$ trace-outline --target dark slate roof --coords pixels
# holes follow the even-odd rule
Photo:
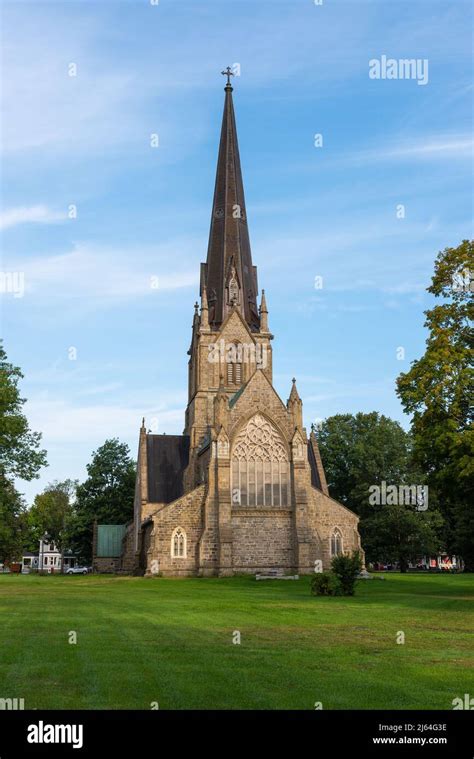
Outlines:
[[[189,436],[165,435],[159,435],[147,434],[148,490],[148,501],[155,503],[168,503],[177,499],[183,494],[183,474],[189,460]]]
[[[248,228],[236,126],[232,95],[232,88],[229,83],[225,88],[225,100],[220,141],[207,257],[207,262],[201,267],[201,292],[206,285],[209,308],[209,321],[212,327],[218,327],[225,319],[224,305],[226,285],[232,266],[235,268],[241,291],[241,311],[245,320],[254,332],[260,328],[260,318],[256,301],[258,290],[256,267],[252,263],[252,259]],[[240,216],[236,217],[235,210],[240,207]]]
[[[322,490],[321,482],[317,465],[312,445],[308,444],[307,448],[308,452],[308,458],[310,466],[311,472],[311,484],[318,489]]]

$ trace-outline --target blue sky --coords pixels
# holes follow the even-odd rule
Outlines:
[[[394,390],[395,379],[424,349],[423,311],[431,302],[426,292],[437,251],[471,236],[472,74],[470,2],[426,0],[357,2],[298,0],[194,0],[62,2],[3,2],[1,271],[24,274],[24,297],[6,291],[2,297],[2,331],[8,356],[26,375],[21,387],[32,428],[42,432],[49,463],[38,481],[18,484],[30,501],[49,480],[83,476],[92,451],[113,435],[128,443],[135,456],[141,416],[159,432],[182,433],[187,395],[187,352],[201,261],[205,260],[223,99],[223,67],[240,64],[240,76],[234,78],[234,95],[253,255],[266,294],[274,340],[274,384],[285,401],[294,375],[304,402],[305,424],[338,413],[376,410],[408,424]],[[428,84],[411,79],[370,79],[369,60],[382,57],[428,59]],[[150,147],[150,134],[159,134],[159,148]],[[323,134],[323,147],[314,147],[314,134]],[[67,217],[70,205],[77,207],[77,219]],[[314,289],[317,275],[323,277],[323,289]],[[397,218],[398,205],[405,206],[405,218]],[[398,347],[405,349],[405,360],[397,360]],[[77,76],[69,76],[71,62],[77,66]],[[158,289],[150,287],[151,277],[158,277]]]

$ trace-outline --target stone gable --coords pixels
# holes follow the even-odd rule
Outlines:
[[[358,517],[330,497],[315,434],[308,439],[303,423],[303,404],[293,380],[286,405],[273,388],[271,335],[267,302],[263,293],[259,304],[257,270],[252,261],[232,101],[232,87],[227,85],[207,261],[201,265],[200,306],[195,305],[189,360],[188,400],[183,433],[168,441],[150,439],[143,422],[140,434],[133,526],[128,531],[122,566],[128,571],[179,576],[220,576],[278,569],[290,573],[311,574],[316,567],[329,568],[333,551],[359,549]],[[173,498],[172,502],[157,503],[153,501]]]

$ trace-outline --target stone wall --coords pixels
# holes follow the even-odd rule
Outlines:
[[[152,574],[152,569],[163,575],[188,576],[197,574],[199,563],[199,543],[203,529],[202,524],[205,486],[201,485],[192,491],[174,502],[163,507],[152,516],[153,525],[147,562],[147,574]],[[185,531],[187,547],[185,558],[173,558],[171,554],[171,540],[173,532],[178,527]],[[158,562],[152,567],[153,561]]]
[[[93,562],[93,572],[102,573],[116,573],[120,571],[122,561],[121,557],[94,557]]]
[[[128,527],[123,539],[123,548],[121,566],[121,571],[128,574],[132,574],[138,569],[138,561],[137,552],[135,549],[135,526],[133,522]]]
[[[287,510],[252,508],[254,509],[233,509],[232,516],[232,568],[235,573],[251,573],[262,572],[268,569],[279,568],[290,571],[294,570],[294,559],[291,512]]]
[[[343,551],[348,554],[355,550],[359,550],[364,558],[358,531],[358,516],[338,502],[316,489],[311,487],[310,517],[313,530],[317,532],[320,543],[320,552],[317,556],[312,553],[311,559],[321,558],[323,562],[323,566],[325,570],[330,568],[332,557],[330,551],[330,540],[334,528],[338,528],[342,534],[343,542]]]

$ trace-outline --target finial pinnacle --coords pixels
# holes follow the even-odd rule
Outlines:
[[[225,89],[229,89],[231,90],[233,89],[230,83],[230,76],[234,76],[234,72],[232,70],[228,65],[225,70],[221,72],[221,74],[227,77],[227,81]]]
[[[294,376],[292,379],[292,383],[295,384],[296,384],[296,379]]]

